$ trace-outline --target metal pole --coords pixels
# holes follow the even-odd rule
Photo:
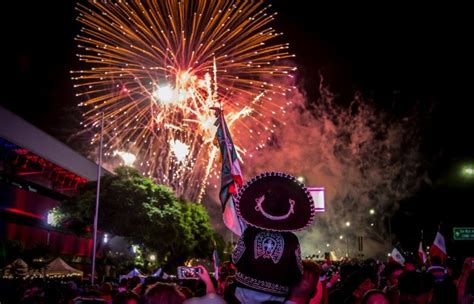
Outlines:
[[[392,217],[388,216],[388,221],[389,237],[390,247],[391,247],[393,243],[392,242],[392,238],[391,223],[391,218]]]
[[[99,205],[100,183],[101,176],[102,158],[103,135],[104,121],[104,114],[102,111],[101,122],[100,144],[99,149],[99,158],[97,174],[97,182],[96,199],[95,214],[94,218],[93,235],[93,241],[92,264],[92,268],[91,285],[94,285],[95,275],[96,254],[97,242],[97,231],[98,221]]]

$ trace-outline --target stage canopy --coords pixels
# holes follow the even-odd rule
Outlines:
[[[83,276],[83,272],[72,267],[65,262],[59,257],[49,263],[47,267],[46,266],[45,275],[48,277],[55,277],[76,276]]]

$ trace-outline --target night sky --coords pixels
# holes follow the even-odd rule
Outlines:
[[[274,27],[285,33],[284,40],[289,43],[299,69],[299,77],[310,103],[318,98],[319,71],[323,72],[342,103],[349,101],[357,89],[387,111],[395,106],[402,111],[410,111],[414,104],[426,117],[420,127],[423,133],[422,151],[427,163],[432,184],[422,188],[412,200],[403,204],[395,216],[395,229],[403,237],[410,238],[408,230],[397,224],[406,221],[410,227],[428,226],[434,231],[440,220],[449,225],[474,225],[474,221],[467,210],[472,209],[473,182],[467,182],[459,177],[459,166],[465,162],[474,161],[473,126],[474,109],[472,97],[473,74],[473,20],[467,8],[455,5],[445,6],[430,4],[425,6],[393,2],[378,6],[329,5],[325,2],[273,0],[273,10],[279,13]],[[2,10],[13,19],[7,22],[5,15],[2,21],[3,62],[7,69],[3,75],[1,104],[51,134],[60,135],[67,109],[76,108],[77,101],[74,97],[69,71],[78,68],[74,38],[78,31],[73,1],[10,1]]]
[[[318,70],[328,75],[334,91],[339,92],[341,102],[350,100],[355,90],[363,91],[365,97],[370,97],[385,110],[398,109],[411,111],[414,104],[425,118],[420,126],[423,135],[422,150],[432,184],[424,186],[413,198],[401,203],[400,209],[394,216],[394,229],[407,248],[419,243],[419,230],[424,228],[427,239],[431,240],[440,222],[447,238],[448,246],[461,252],[468,250],[469,245],[449,241],[452,226],[474,226],[473,207],[474,181],[466,182],[459,174],[461,164],[474,161],[474,143],[473,128],[474,107],[472,97],[472,74],[474,49],[470,40],[474,33],[473,19],[467,16],[465,7],[455,6],[402,4],[395,2],[380,5],[348,6],[321,4],[320,2],[302,5],[289,5],[288,1],[275,1],[275,7],[279,13],[279,24],[297,57],[301,77],[310,100],[317,100]]]

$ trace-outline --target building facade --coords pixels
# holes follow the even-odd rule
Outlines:
[[[53,251],[63,255],[69,255],[73,257],[90,257],[92,249],[92,240],[88,238],[81,238],[60,229],[55,228],[48,224],[48,213],[62,201],[76,194],[78,187],[89,181],[97,180],[97,165],[56,139],[0,106],[0,240],[9,241],[19,241],[25,249],[40,245],[49,245]]]

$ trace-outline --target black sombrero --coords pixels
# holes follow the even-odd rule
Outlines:
[[[304,229],[312,223],[315,215],[314,203],[311,195],[304,186],[294,177],[286,173],[274,172],[267,172],[254,177],[243,186],[235,198],[235,204],[237,212],[246,223],[252,226],[263,229],[277,231],[296,231]]]

